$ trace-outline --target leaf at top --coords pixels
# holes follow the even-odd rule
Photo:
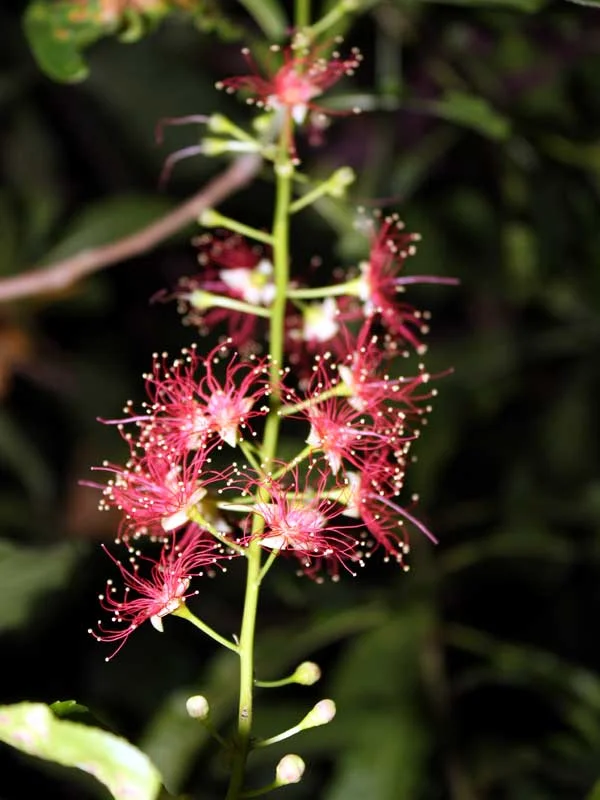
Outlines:
[[[162,781],[157,770],[144,754],[125,740],[109,732],[70,721],[56,718],[46,704],[26,702],[10,706],[0,706],[0,740],[25,753],[68,767],[76,767],[90,774],[107,787],[116,800],[155,800],[158,796]]]
[[[107,33],[106,23],[102,21],[100,0],[90,0],[84,7],[68,1],[51,3],[44,0],[35,0],[27,8],[24,18],[25,32],[34,55],[43,71],[55,80],[67,82],[75,82],[83,80],[88,75],[88,69],[81,55],[82,50]]]
[[[510,122],[506,117],[495,110],[485,98],[458,91],[448,91],[442,100],[429,102],[418,106],[433,114],[449,121],[472,129],[489,138],[497,140],[506,140],[510,134]]]
[[[169,4],[163,0],[145,3],[143,17],[133,3],[118,6],[105,0],[32,0],[24,15],[24,27],[31,49],[42,70],[54,80],[66,82],[82,81],[88,75],[88,68],[82,56],[83,51],[101,37],[118,33],[122,41],[131,42],[139,39],[149,25],[163,17],[169,10]]]

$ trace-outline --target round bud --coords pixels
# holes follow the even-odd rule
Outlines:
[[[205,719],[208,717],[210,709],[207,699],[201,695],[195,695],[188,698],[186,702],[186,709],[189,716],[195,719]]]
[[[295,682],[301,685],[310,686],[317,682],[321,676],[321,671],[318,665],[313,662],[307,661],[300,664],[297,668],[294,674]]]
[[[303,760],[300,756],[293,754],[288,754],[281,759],[276,768],[276,779],[277,785],[282,786],[297,783],[301,780],[305,770],[305,764]]]

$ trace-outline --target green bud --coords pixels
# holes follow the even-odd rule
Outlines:
[[[294,673],[293,678],[297,684],[308,686],[312,685],[320,679],[321,675],[321,670],[316,663],[307,661],[300,664]]]
[[[210,208],[205,210],[199,215],[198,222],[202,225],[206,227],[213,227],[218,226],[223,223],[221,223],[221,215],[217,212]]]
[[[335,197],[341,198],[345,196],[346,188],[354,182],[356,178],[355,172],[349,167],[343,167],[334,172],[329,181],[329,194]]]

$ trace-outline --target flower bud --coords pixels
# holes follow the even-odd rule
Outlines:
[[[303,729],[315,727],[329,723],[334,717],[336,713],[336,707],[334,701],[330,699],[325,699],[318,702],[302,721],[299,726]]]
[[[356,177],[355,172],[349,167],[342,167],[333,173],[329,180],[329,194],[334,197],[341,198],[345,196],[346,188],[353,183]]]
[[[231,133],[232,123],[222,114],[213,114],[208,118],[207,126],[209,130],[215,133],[222,134]]]
[[[288,754],[281,759],[276,768],[276,785],[281,786],[297,783],[301,780],[305,770],[305,764],[303,760],[300,756],[293,754]]]
[[[307,661],[300,664],[294,673],[293,678],[296,683],[301,685],[308,686],[312,685],[320,679],[321,675],[321,671],[318,665],[313,662]]]
[[[221,224],[221,216],[217,212],[210,208],[203,210],[198,219],[198,222],[202,225],[206,227],[212,227],[217,226]]]
[[[210,710],[207,699],[201,695],[195,695],[188,698],[186,702],[186,709],[188,714],[191,718],[203,720],[208,717]]]

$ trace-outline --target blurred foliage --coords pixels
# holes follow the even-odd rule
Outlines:
[[[418,448],[410,489],[420,492],[422,513],[441,541],[437,549],[417,539],[408,576],[374,558],[357,578],[318,587],[280,567],[269,582],[260,615],[259,677],[276,678],[309,656],[324,669],[323,686],[259,692],[257,732],[266,736],[295,723],[320,696],[338,701],[338,720],[293,741],[310,766],[302,783],[284,791],[292,798],[399,800],[567,800],[600,797],[600,649],[593,622],[600,610],[600,224],[600,12],[583,4],[521,0],[433,2],[381,0],[337,26],[365,55],[364,69],[330,101],[342,109],[360,103],[365,114],[337,119],[319,148],[300,147],[306,166],[316,175],[349,163],[359,176],[349,208],[325,200],[296,220],[297,267],[318,252],[331,267],[363,257],[365,242],[352,227],[356,205],[390,204],[424,240],[412,268],[424,274],[457,275],[462,286],[415,288],[412,296],[434,312],[428,360],[431,371],[455,370],[440,381],[435,412]],[[97,617],[96,596],[104,584],[108,560],[93,543],[114,537],[115,518],[96,513],[97,493],[78,484],[94,463],[124,455],[118,435],[95,421],[116,416],[127,397],[139,397],[151,352],[189,345],[191,331],[181,326],[173,307],[147,301],[196,267],[189,230],[163,246],[63,292],[0,305],[0,496],[3,675],[1,702],[77,700],[109,729],[138,743],[162,775],[169,791],[193,798],[220,798],[226,768],[202,727],[185,715],[185,697],[202,691],[209,699],[215,724],[228,728],[236,711],[236,657],[216,650],[175,619],[167,619],[163,637],[151,629],[138,631],[113,661],[85,632]],[[13,1],[0,6],[0,173],[0,274],[6,276],[135,230],[196,190],[220,165],[198,158],[178,164],[166,191],[156,185],[165,155],[198,140],[194,127],[169,129],[160,148],[153,139],[159,119],[222,110],[243,122],[246,108],[212,87],[215,80],[244,70],[239,43],[259,40],[261,29],[280,37],[287,24],[276,3],[155,3],[150,14],[123,2],[113,19],[67,18],[75,3],[36,0],[27,6]],[[1,748],[2,799],[97,797],[96,788],[67,772]],[[218,630],[234,632],[239,623],[241,577],[236,568],[205,586],[196,607]],[[223,208],[259,226],[268,223],[271,188],[259,180]],[[252,785],[269,782],[275,757],[270,749],[252,756]],[[54,78],[87,81],[71,86],[49,81],[33,59],[30,45],[41,66]]]

